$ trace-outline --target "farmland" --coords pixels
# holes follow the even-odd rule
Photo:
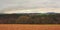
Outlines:
[[[0,24],[0,30],[60,30],[60,25],[55,25],[57,24],[51,25],[46,24],[48,25],[41,25],[33,24],[35,25],[31,24],[33,25],[29,24]]]

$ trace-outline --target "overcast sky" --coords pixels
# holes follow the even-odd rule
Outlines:
[[[0,0],[0,9],[11,7],[15,7],[24,8],[28,8],[26,9],[31,8],[60,8],[60,0]]]

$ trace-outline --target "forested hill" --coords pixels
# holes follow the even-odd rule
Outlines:
[[[37,13],[39,14],[32,13],[30,14],[0,14],[0,23],[3,24],[17,24],[15,23],[20,24],[60,24],[60,14],[45,14]]]

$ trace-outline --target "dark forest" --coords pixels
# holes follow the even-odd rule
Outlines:
[[[28,14],[0,14],[0,24],[60,24],[60,14],[58,13],[43,13],[45,14],[41,13],[30,13]]]

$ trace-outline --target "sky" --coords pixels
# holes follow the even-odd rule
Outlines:
[[[27,8],[60,8],[60,0],[0,0],[0,9],[4,8],[13,7],[25,8],[29,9]]]
[[[55,8],[57,9],[53,8],[47,8],[49,9],[45,8],[38,9],[40,8],[36,9],[33,9],[21,10],[20,9],[16,10],[15,9],[11,10],[4,11],[3,13],[8,14],[19,13],[48,13],[49,12],[60,13],[60,9],[59,11],[60,8]],[[14,12],[14,10],[15,10],[15,11]]]
[[[13,10],[13,8],[17,9],[18,8],[25,9],[29,9],[42,8],[60,8],[60,0],[0,0],[0,11],[4,10],[5,8],[9,9],[7,8],[12,8]]]

